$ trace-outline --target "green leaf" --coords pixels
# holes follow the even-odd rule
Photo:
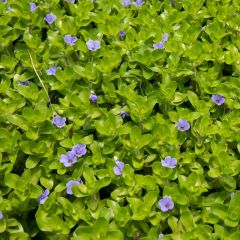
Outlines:
[[[3,152],[8,151],[11,147],[12,143],[11,139],[12,141],[12,137],[8,130],[3,128],[0,128],[0,133],[1,131],[0,138],[0,151]]]
[[[20,178],[17,174],[9,173],[5,175],[5,180],[4,178],[5,184],[5,185],[9,187],[10,188],[17,189],[17,184],[19,183],[20,179]]]

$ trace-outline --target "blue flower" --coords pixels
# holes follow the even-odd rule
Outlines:
[[[0,221],[3,217],[3,215],[1,211],[0,214]]]
[[[158,240],[159,240],[164,237],[164,233],[163,235],[162,233],[158,235]]]
[[[65,126],[66,125],[65,121],[66,123],[66,118],[64,118],[66,117],[62,118],[59,116],[54,116],[52,123],[58,127],[59,128],[61,128]]]
[[[67,194],[72,195],[73,194],[72,190],[72,186],[84,183],[81,181],[83,180],[75,181],[70,180],[66,185],[66,190]]]
[[[3,5],[4,4],[7,4],[7,0],[2,0]]]
[[[176,159],[174,158],[170,158],[172,157],[168,156],[163,160],[161,160],[161,163],[163,167],[170,168],[175,168],[177,163]]]
[[[120,30],[119,33],[119,35],[120,37],[124,37],[126,34],[124,30]]]
[[[180,119],[176,124],[176,126],[177,126],[179,131],[186,131],[190,129],[190,125],[187,121],[183,119],[184,120]]]
[[[168,33],[165,33],[163,36],[162,40],[159,42],[155,44],[153,44],[153,48],[156,49],[164,49],[164,42],[165,44],[168,40],[168,36],[169,37]]]
[[[93,103],[97,102],[98,98],[92,90],[89,98],[89,100]]]
[[[122,118],[125,118],[129,116],[129,113],[123,110],[120,110],[120,116],[121,114]]]
[[[172,210],[174,208],[174,204],[171,198],[172,197],[166,196],[165,196],[160,200],[159,199],[158,204],[162,212],[166,212]]]
[[[86,154],[87,150],[86,149],[86,145],[84,144],[79,144],[75,145],[72,149],[72,153],[73,152],[75,156],[80,157],[81,157]]]
[[[63,153],[60,157],[60,162],[64,164],[63,165],[66,167],[69,167],[76,163],[77,161],[77,159],[75,153],[73,151],[69,151],[64,155]]]
[[[63,0],[66,2],[71,3],[75,3],[75,0]]]
[[[47,199],[50,192],[47,188],[38,198],[38,202],[39,200],[40,204],[44,204],[44,203]]]
[[[160,41],[159,43],[153,44],[153,48],[156,49],[164,49],[164,44]]]
[[[137,0],[134,2],[131,3],[137,7],[141,7],[142,6],[144,2],[141,0]]]
[[[31,2],[29,3],[30,7],[30,11],[33,12],[35,11],[38,6],[33,2]]]
[[[54,21],[55,21],[57,17],[54,15],[49,13],[49,14],[46,15],[44,19],[50,26]]]
[[[225,102],[225,98],[221,95],[218,94],[214,95],[213,95],[211,99],[212,99],[213,102],[219,106],[223,104]]]
[[[122,6],[129,6],[131,3],[131,1],[129,0],[125,0],[121,2]]]
[[[163,43],[164,43],[168,41],[168,37],[169,37],[168,33],[166,33],[163,35],[162,42]]]
[[[75,42],[79,39],[75,36],[71,36],[70,34],[66,34],[64,37],[64,39],[65,43],[71,46],[75,45]]]
[[[94,51],[98,50],[99,48],[100,50],[100,41],[96,40],[89,39],[86,43],[87,46],[89,50]]]
[[[61,70],[62,68],[59,66],[51,66],[50,68],[46,70],[46,74],[51,76],[51,75],[55,76],[56,75],[56,71],[57,69]]]
[[[121,175],[124,167],[124,163],[120,161],[119,161],[117,157],[114,157],[116,165],[117,166],[113,168],[113,170],[116,176],[117,174],[117,176]]]
[[[22,82],[20,81],[18,82],[18,86],[29,86],[29,83],[31,83],[27,80]]]

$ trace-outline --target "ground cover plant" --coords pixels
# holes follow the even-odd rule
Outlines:
[[[200,239],[217,239],[239,240],[240,200],[239,182],[240,162],[240,97],[240,37],[240,4],[238,0],[135,0],[37,0],[33,2],[26,0],[2,0],[0,4],[0,74],[0,240],[23,240],[27,239],[72,240],[122,240],[132,239],[137,240],[170,239],[177,240]]]

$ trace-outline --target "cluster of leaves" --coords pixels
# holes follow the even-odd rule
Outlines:
[[[240,8],[239,0],[198,0],[193,3],[189,0],[149,0],[129,3],[113,0],[85,0],[71,1],[57,0],[35,1],[36,8],[32,9],[29,0],[0,2],[0,72],[1,76],[0,95],[0,239],[96,240],[101,239],[109,240],[134,239],[150,240],[155,239],[223,239],[240,240],[240,198],[239,183],[240,161],[240,133],[239,129],[240,113],[239,91],[240,87],[240,40],[239,36]],[[86,151],[77,158],[74,154],[74,164],[66,164],[68,154],[79,144],[86,145]],[[168,195],[173,203],[169,209],[163,211],[158,201]],[[184,118],[191,127],[186,131],[179,131],[175,123]],[[175,158],[173,166],[169,168],[162,161],[168,156]],[[216,94],[221,95],[225,101],[218,105],[211,97]],[[46,14],[52,14],[57,17],[50,24]],[[62,116],[63,122],[55,124],[56,116]],[[68,182],[74,184],[66,191]],[[169,38],[163,43],[163,35]],[[59,161],[64,158],[65,165]]]

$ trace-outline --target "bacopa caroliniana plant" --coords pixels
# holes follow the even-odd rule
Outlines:
[[[0,239],[86,240],[95,239],[113,240],[206,239],[240,239],[239,220],[240,195],[239,191],[240,149],[239,121],[240,117],[239,88],[240,84],[239,39],[240,4],[238,0],[228,1],[201,0],[192,2],[185,0],[148,0],[82,0],[24,1],[5,0],[0,2],[1,45],[0,68],[1,75],[0,88]]]

